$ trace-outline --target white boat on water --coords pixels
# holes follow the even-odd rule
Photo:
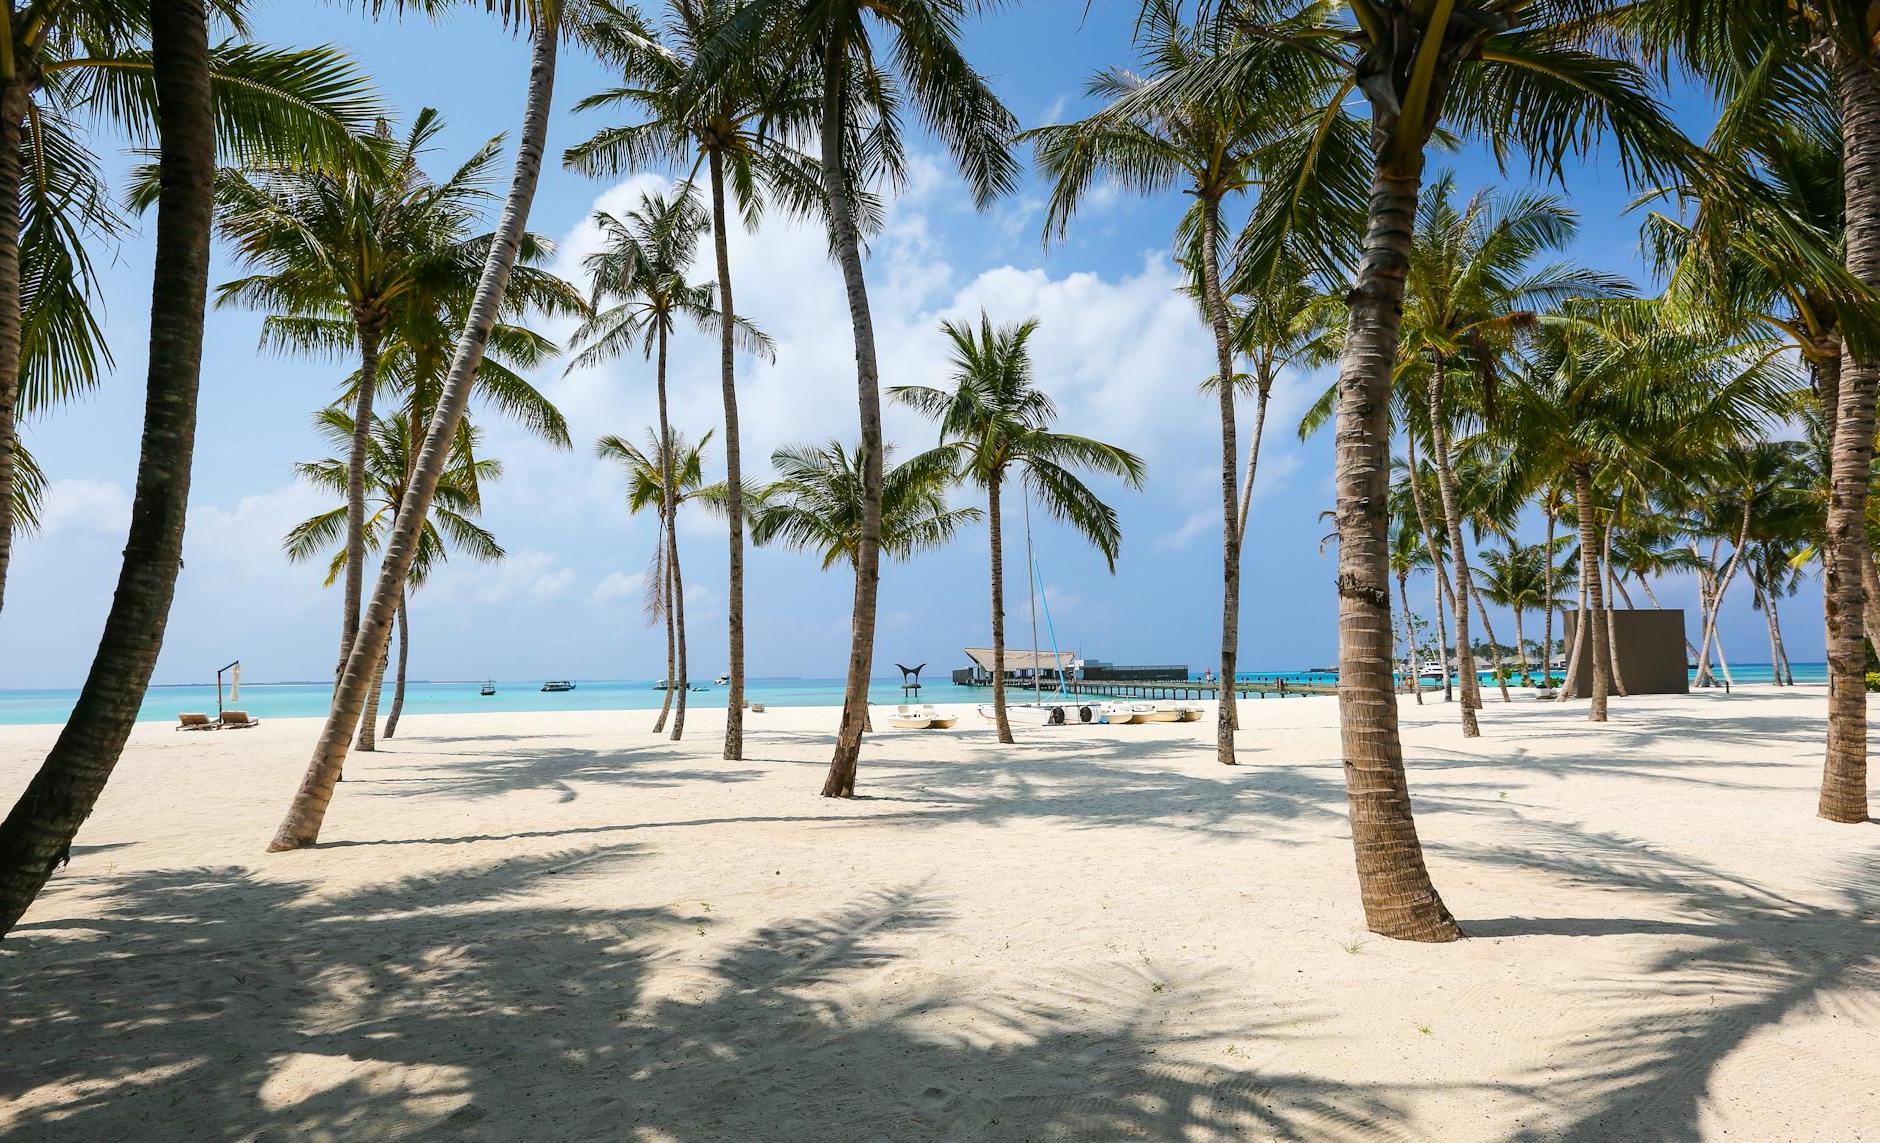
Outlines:
[[[721,686],[728,685],[730,678],[729,673],[725,673],[718,676],[715,681],[715,685]]]
[[[1422,679],[1433,679],[1440,680],[1446,678],[1449,673],[1446,664],[1434,659],[1425,659],[1418,669],[1418,677]]]
[[[899,704],[894,714],[889,717],[890,726],[900,729],[950,729],[956,725],[957,718],[943,713],[933,704]]]

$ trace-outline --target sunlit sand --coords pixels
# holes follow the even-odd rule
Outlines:
[[[716,713],[694,713],[683,745],[652,737],[647,712],[413,717],[380,753],[352,757],[317,850],[269,857],[262,852],[306,760],[316,723],[270,719],[254,731],[185,735],[142,724],[64,870],[0,949],[0,1128],[34,1138],[941,1139],[1857,1139],[1880,1126],[1880,834],[1815,820],[1824,694],[1742,688],[1735,694],[1616,701],[1611,725],[1587,725],[1582,705],[1488,702],[1482,739],[1464,744],[1450,706],[1405,706],[1405,739],[1420,830],[1436,884],[1472,939],[1449,947],[1395,943],[1365,933],[1358,909],[1331,699],[1249,701],[1238,769],[1211,760],[1212,715],[1200,724],[1036,729],[1004,748],[970,711],[953,732],[882,732],[869,740],[855,802],[817,798],[833,711],[774,709],[751,718],[746,763],[720,761]],[[0,729],[0,785],[21,788],[57,728]]]

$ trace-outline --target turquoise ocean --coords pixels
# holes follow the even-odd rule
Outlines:
[[[650,681],[576,680],[576,690],[556,693],[541,692],[542,680],[496,681],[496,695],[480,696],[481,680],[408,682],[404,714],[429,714],[571,710],[656,710],[664,697]],[[244,683],[239,704],[223,701],[258,718],[321,717],[327,712],[331,687],[321,683]],[[839,705],[843,693],[842,679],[769,678],[747,680],[748,701],[780,707]],[[0,690],[0,725],[62,724],[77,700],[77,689]],[[173,722],[179,712],[216,712],[217,688],[211,684],[154,686],[147,692],[138,718],[145,721]],[[987,701],[988,691],[940,682],[925,682],[919,699],[936,703],[973,703]],[[1334,674],[1309,672],[1241,673],[1242,681],[1336,682]],[[727,690],[704,681],[693,684],[706,688],[688,695],[690,706],[723,709]],[[1771,678],[1768,664],[1747,663],[1731,667],[1737,683],[1767,683]],[[901,689],[897,680],[877,679],[871,689],[871,700],[880,704],[900,701]],[[1797,683],[1825,683],[1825,663],[1794,664]],[[391,687],[386,685],[384,703],[389,707]]]

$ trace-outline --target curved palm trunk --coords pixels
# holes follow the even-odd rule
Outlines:
[[[1406,650],[1404,663],[1405,679],[1410,690],[1414,693],[1418,705],[1423,705],[1423,696],[1416,668],[1416,651],[1414,639],[1414,628],[1412,624],[1407,592],[1408,572],[1398,574],[1399,603],[1403,613],[1403,626]]]
[[[1454,595],[1448,589],[1448,581],[1429,521],[1422,496],[1414,433],[1406,431],[1405,438],[1409,476],[1408,481],[1421,535],[1429,559],[1436,592],[1434,611],[1439,633],[1438,657],[1443,669],[1443,688],[1445,702],[1453,701],[1454,696],[1448,662],[1448,627],[1444,612]]]
[[[1523,609],[1517,606],[1512,609],[1515,634],[1517,660],[1524,686],[1531,684],[1532,678],[1525,643],[1523,627]]]
[[[1827,737],[1818,815],[1833,822],[1856,823],[1867,821],[1867,694],[1865,684],[1863,564],[1869,557],[1865,527],[1867,492],[1874,449],[1876,392],[1880,389],[1880,362],[1864,361],[1849,351],[1841,368],[1831,456],[1831,493],[1827,519],[1827,653],[1831,683]],[[1865,284],[1880,284],[1880,75],[1861,57],[1837,47],[1833,61],[1841,107],[1844,164],[1846,264],[1850,272]]]
[[[675,522],[668,524],[668,561],[672,595],[670,608],[674,635],[676,676],[668,694],[677,691],[670,736],[672,742],[682,739],[689,690],[683,584],[678,549]]]
[[[677,500],[675,454],[670,426],[667,384],[668,356],[668,331],[662,324],[658,336],[656,383],[661,479],[661,523],[665,548],[666,616],[668,636],[668,688],[655,734],[663,728],[668,707],[672,709],[672,741],[682,737],[687,692],[685,635],[683,616],[683,587],[679,568],[676,529]]]
[[[527,103],[514,178],[448,374],[388,541],[370,606],[366,610],[331,709],[302,782],[269,849],[274,852],[314,845],[358,719],[376,659],[383,653],[432,499],[442,475],[513,269],[540,171],[554,83],[559,30],[553,21],[543,19],[534,29]]]
[[[728,528],[728,675],[727,708],[722,757],[727,760],[742,760],[745,674],[744,587],[744,528],[738,399],[735,385],[734,310],[727,235],[728,215],[725,198],[722,157],[715,149],[709,155],[715,254],[722,321],[720,359],[726,477],[725,511]]]
[[[1216,760],[1224,765],[1236,765],[1234,732],[1237,725],[1236,695],[1233,682],[1237,676],[1237,657],[1242,539],[1238,470],[1238,450],[1231,336],[1220,280],[1217,251],[1219,228],[1219,199],[1210,195],[1202,195],[1201,263],[1205,306],[1215,342],[1221,441],[1221,462],[1223,599],[1216,737]]]
[[[1608,662],[1613,689],[1622,697],[1628,696],[1616,647],[1616,594],[1611,553],[1613,532],[1616,528],[1624,498],[1623,490],[1612,514],[1602,532],[1602,574],[1604,578],[1604,608],[1598,619],[1604,626]]]
[[[1756,606],[1763,612],[1770,644],[1772,683],[1779,687],[1783,685],[1782,664],[1780,645],[1773,614],[1773,606],[1771,594],[1766,591],[1760,579],[1755,579],[1754,584]]]
[[[1575,504],[1581,539],[1581,574],[1583,586],[1583,602],[1576,631],[1574,657],[1578,658],[1583,643],[1591,657],[1591,695],[1589,721],[1607,722],[1610,681],[1608,676],[1609,660],[1605,628],[1601,614],[1604,610],[1598,538],[1593,520],[1594,514],[1592,482],[1590,469],[1580,466],[1575,468]],[[1570,664],[1569,679],[1574,676]]]
[[[1573,682],[1576,678],[1582,650],[1588,640],[1582,637],[1585,628],[1584,617],[1588,612],[1588,594],[1584,559],[1582,558],[1576,586],[1577,592],[1577,614],[1581,621],[1576,628],[1571,650],[1567,653],[1563,682],[1555,701],[1565,703],[1571,693]],[[1564,642],[1565,636],[1565,610],[1562,606],[1561,617]]]
[[[372,417],[379,352],[379,333],[377,320],[361,316],[355,320],[360,352],[360,378],[353,409],[354,427],[348,460],[346,565],[344,586],[342,634],[335,674],[336,680],[343,671],[357,634],[363,590],[363,575],[366,558],[365,526],[366,514],[366,466],[371,437]],[[362,736],[362,741],[370,742],[370,734]]]
[[[1784,685],[1792,687],[1795,685],[1792,672],[1792,667],[1786,654],[1786,648],[1782,635],[1779,614],[1775,595],[1772,591],[1768,597],[1768,607],[1772,632],[1774,637],[1777,656],[1777,667],[1782,673]]]
[[[1478,737],[1480,732],[1476,712],[1482,704],[1469,628],[1469,605],[1472,589],[1448,444],[1448,435],[1444,417],[1444,390],[1446,382],[1446,363],[1440,356],[1434,361],[1427,389],[1433,459],[1438,479],[1439,495],[1453,568],[1452,586],[1458,671],[1462,695],[1462,729],[1465,737]]]
[[[1340,650],[1339,694],[1342,750],[1357,871],[1367,928],[1386,936],[1423,941],[1452,941],[1463,935],[1431,882],[1424,862],[1408,792],[1390,673],[1390,616],[1387,526],[1390,447],[1389,398],[1398,345],[1402,302],[1419,181],[1415,176],[1394,176],[1380,163],[1372,184],[1363,254],[1350,297],[1350,323],[1340,368],[1335,462]]]
[[[0,86],[0,608],[3,604],[13,536],[19,445],[17,411],[21,390],[22,292],[19,241],[22,224],[19,202],[24,156],[23,122],[31,96],[25,79],[17,76]]]
[[[993,650],[993,704],[998,741],[1007,745],[1015,742],[1008,719],[1005,671],[1004,583],[1002,551],[1001,483],[996,473],[987,484],[989,535],[991,599],[991,630]]]
[[[852,613],[852,639],[838,739],[822,794],[829,797],[853,797],[862,736],[866,725],[879,584],[883,470],[883,446],[876,346],[843,147],[843,89],[847,63],[840,40],[832,36],[825,57],[821,139],[821,155],[832,241],[842,273],[849,307],[856,358],[858,406],[863,464],[863,510],[855,563],[855,585]]]
[[[1861,561],[1861,573],[1865,598],[1863,625],[1868,643],[1880,650],[1880,573],[1876,569],[1871,551],[1867,557]]]
[[[397,613],[397,626],[398,646],[396,674],[393,699],[383,735],[388,740],[394,737],[401,714],[406,692],[409,639],[408,612],[408,600],[406,594],[401,592]]]
[[[181,563],[193,450],[214,206],[215,135],[210,96],[206,12],[201,0],[152,0],[149,6],[160,157],[145,415],[131,520],[118,583],[95,658],[71,716],[37,773],[0,827],[0,937],[12,929],[60,863],[69,859],[71,842],[104,787],[132,729],[161,645]]]

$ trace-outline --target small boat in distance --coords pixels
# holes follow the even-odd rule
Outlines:
[[[488,680],[480,686],[479,694],[483,696],[494,696],[497,692],[493,680]]]
[[[1419,667],[1418,678],[1443,680],[1449,673],[1444,663],[1434,659],[1427,659]]]
[[[541,688],[541,692],[566,692],[576,689],[576,685],[573,681],[563,680],[552,680],[544,683]]]
[[[714,685],[723,686],[728,684],[730,677],[728,673],[722,673],[716,679]]]

